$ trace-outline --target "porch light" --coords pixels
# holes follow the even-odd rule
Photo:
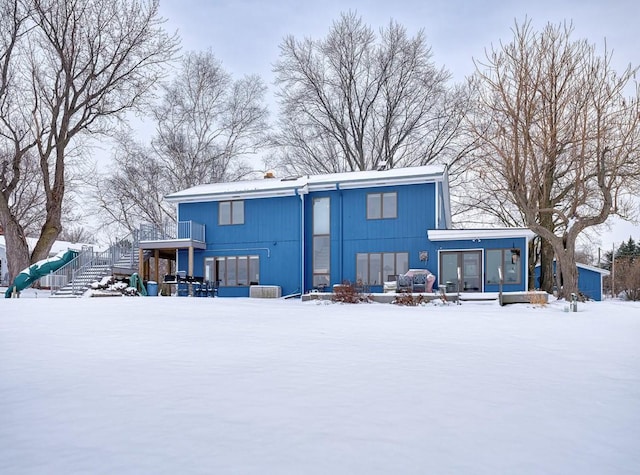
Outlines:
[[[511,250],[511,260],[512,264],[517,264],[520,258],[520,249],[514,248],[512,249]]]

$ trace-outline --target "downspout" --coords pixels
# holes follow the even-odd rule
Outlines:
[[[300,235],[301,257],[300,293],[304,295],[305,289],[305,204],[304,195],[308,193],[306,185],[300,189],[296,189],[296,193],[300,198],[301,214]]]
[[[435,190],[435,229],[440,229],[440,214],[439,196],[439,192],[440,182],[437,181],[433,183],[436,185],[434,186]]]
[[[525,277],[524,282],[524,291],[527,292],[529,291],[529,263],[528,265],[529,257],[529,244],[530,238],[527,236],[525,236],[525,245],[522,254],[524,254],[524,264],[522,267],[521,272],[524,272]]]
[[[339,270],[338,283],[342,283],[344,281],[343,276],[343,194],[339,183],[336,183],[336,188],[339,194],[339,223],[338,240],[339,238],[338,248]]]

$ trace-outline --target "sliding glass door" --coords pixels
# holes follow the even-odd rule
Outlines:
[[[440,251],[440,266],[439,287],[447,286],[447,291],[457,291],[459,289],[464,292],[481,292],[483,289],[482,251],[478,250],[471,251]]]

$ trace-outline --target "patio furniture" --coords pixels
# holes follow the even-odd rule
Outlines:
[[[411,276],[403,275],[399,275],[397,281],[396,291],[399,292],[411,292],[412,290],[413,284],[413,280]]]
[[[421,293],[426,292],[427,286],[427,273],[415,273],[412,278],[412,291],[414,292]]]

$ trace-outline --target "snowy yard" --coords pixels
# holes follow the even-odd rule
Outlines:
[[[124,298],[49,299],[30,291],[23,298],[0,301],[0,474],[447,474],[640,474],[640,304],[614,301],[580,304],[578,313],[564,312],[565,302],[553,302],[544,309],[525,304],[499,307],[495,302],[409,308],[383,304],[346,305],[277,300],[156,297]]]

